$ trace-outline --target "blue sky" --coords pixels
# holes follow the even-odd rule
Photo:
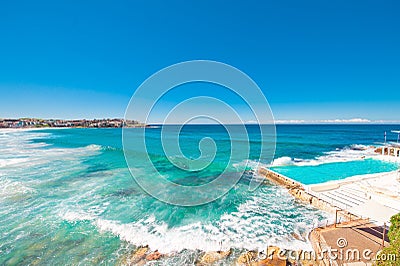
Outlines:
[[[220,61],[241,69],[253,79],[263,91],[277,120],[310,121],[361,118],[371,120],[400,121],[400,75],[400,5],[397,1],[165,1],[9,1],[0,3],[0,117],[19,117],[23,116],[69,118],[122,117],[130,98],[137,87],[153,73],[169,65],[188,60],[203,59]]]

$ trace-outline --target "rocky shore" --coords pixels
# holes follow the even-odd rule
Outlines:
[[[283,250],[275,246],[269,246],[264,251],[242,250],[212,251],[205,252],[201,251],[195,251],[196,255],[188,256],[187,264],[199,266],[220,265],[253,266],[287,266],[291,265],[304,266],[315,266],[319,264],[306,252],[299,250]],[[122,257],[118,265],[169,265],[168,261],[173,261],[173,257],[179,254],[161,254],[158,250],[152,251],[147,245],[136,249]]]

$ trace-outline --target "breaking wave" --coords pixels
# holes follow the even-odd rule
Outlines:
[[[295,204],[293,199],[288,195],[286,190],[278,187],[262,187],[262,194],[252,195],[233,212],[223,214],[218,220],[210,222],[193,222],[186,225],[171,227],[166,223],[157,219],[152,215],[140,220],[129,223],[124,223],[83,212],[69,211],[62,215],[62,218],[72,223],[83,221],[88,221],[101,232],[108,232],[136,246],[148,245],[152,250],[156,249],[163,253],[179,252],[185,249],[209,251],[234,249],[244,249],[263,250],[270,245],[279,246],[283,248],[310,250],[311,247],[307,239],[309,233],[315,220],[333,219],[329,216],[321,217],[321,213],[307,206]]]
[[[367,158],[371,158],[379,156],[374,152],[375,148],[373,146],[369,146],[358,144],[354,144],[341,149],[337,149],[333,151],[325,152],[325,155],[320,156],[313,159],[309,159],[293,158],[286,156],[277,158],[273,161],[272,166],[287,166],[291,165],[302,166],[312,166],[329,163],[343,162],[350,161],[361,160]]]

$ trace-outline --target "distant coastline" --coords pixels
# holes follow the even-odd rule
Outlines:
[[[128,127],[137,128],[148,127],[148,125],[139,122],[134,120],[127,120],[118,118],[106,119],[76,119],[72,120],[56,119],[50,119],[28,118],[19,118],[15,119],[9,118],[0,118],[0,128],[117,128]]]

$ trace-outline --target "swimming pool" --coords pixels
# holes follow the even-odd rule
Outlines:
[[[347,177],[358,175],[393,171],[399,168],[399,163],[390,162],[374,159],[363,159],[365,160],[360,160],[341,162],[326,163],[317,165],[309,165],[301,166],[295,165],[271,167],[271,170],[284,175],[302,183],[307,185],[310,184],[315,184],[330,181],[343,179]]]

